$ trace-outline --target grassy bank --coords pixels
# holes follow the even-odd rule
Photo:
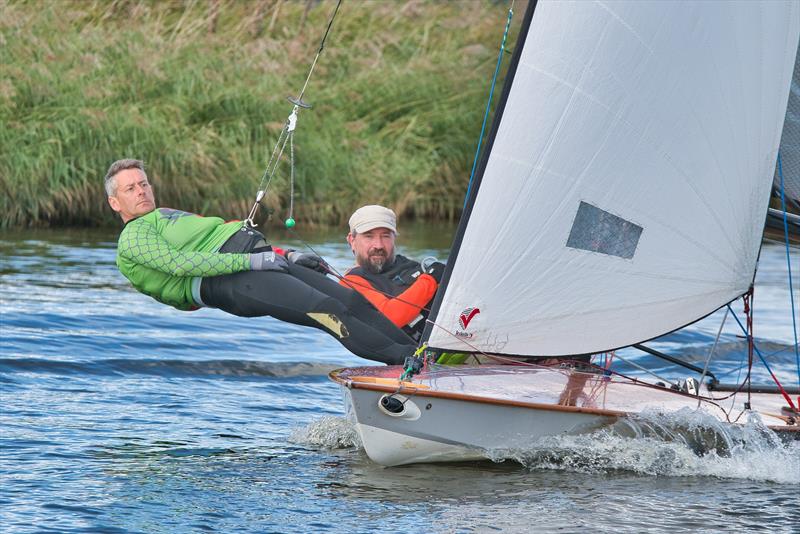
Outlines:
[[[291,106],[284,98],[299,91],[334,3],[278,0],[245,2],[226,0],[163,2],[133,0],[65,2],[21,2],[0,0],[0,66],[4,74],[0,79],[0,184],[0,226],[103,224],[115,221],[102,192],[102,177],[110,162],[124,156],[144,159],[161,204],[232,218],[245,216],[273,145]],[[296,219],[308,223],[341,223],[361,203],[378,202],[393,206],[404,216],[453,218],[460,209],[508,6],[503,3],[469,0],[454,2],[415,1],[405,2],[345,0],[305,98],[315,107],[301,113],[295,138],[296,172]],[[288,205],[288,167],[284,164],[266,199],[281,220]],[[516,30],[525,5],[519,5],[515,16]]]

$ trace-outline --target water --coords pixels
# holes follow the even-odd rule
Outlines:
[[[366,459],[353,428],[343,419],[340,393],[325,375],[335,367],[364,364],[325,334],[267,319],[238,319],[213,310],[184,313],[166,308],[132,290],[113,265],[116,234],[102,231],[39,231],[0,234],[0,324],[0,529],[4,532],[383,532],[519,532],[580,531],[800,532],[797,495],[800,482],[800,447],[776,442],[755,420],[744,428],[744,442],[727,455],[697,456],[683,443],[651,437],[635,440],[607,431],[591,437],[559,438],[522,451],[494,451],[495,462],[380,468]],[[756,292],[756,331],[763,339],[760,345],[781,380],[797,383],[783,248],[769,245],[764,249]],[[723,316],[716,314],[695,326],[651,344],[665,350],[686,349],[685,358],[702,364]],[[411,256],[444,255],[453,228],[408,227],[400,247]],[[722,379],[734,381],[740,372],[743,344],[732,320],[727,325],[712,369]],[[340,269],[351,261],[340,232],[320,232],[309,240]],[[628,355],[672,378],[691,374],[632,352]],[[643,415],[642,428],[667,424],[659,414]],[[676,414],[677,423],[687,425],[702,414]],[[757,381],[769,379],[760,365],[756,366]],[[281,235],[276,243],[299,245]]]

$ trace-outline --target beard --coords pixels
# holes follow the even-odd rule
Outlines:
[[[363,256],[359,257],[357,263],[370,272],[374,274],[380,274],[386,265],[391,265],[394,261],[394,254],[389,255],[385,249],[370,249],[368,252],[366,257]]]

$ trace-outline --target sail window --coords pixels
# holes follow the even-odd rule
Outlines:
[[[633,223],[585,202],[581,201],[570,232],[566,247],[596,252],[628,259],[634,256],[643,228]]]

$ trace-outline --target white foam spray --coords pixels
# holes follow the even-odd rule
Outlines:
[[[487,459],[497,462],[515,461],[530,469],[547,469],[591,473],[620,471],[655,476],[707,476],[793,484],[800,484],[800,441],[785,443],[764,424],[756,413],[747,413],[747,421],[741,425],[724,424],[704,411],[687,409],[669,413],[647,410],[634,417],[622,419],[613,426],[589,434],[552,436],[538,440],[525,449],[498,449],[485,452]],[[354,423],[343,417],[326,416],[294,431],[290,437],[291,442],[322,449],[363,448]]]
[[[673,413],[646,411],[635,417],[621,420],[611,427],[588,434],[552,436],[538,441],[525,449],[487,451],[487,457],[494,461],[513,460],[533,469],[552,469],[594,473],[598,472],[625,471],[657,476],[708,476],[754,480],[793,484],[800,483],[800,442],[785,443],[775,433],[765,426],[757,414],[749,413],[745,424],[732,426],[723,424],[711,415],[699,410],[684,409]]]
[[[290,436],[289,440],[293,443],[301,444],[326,449],[363,448],[362,444],[354,424],[343,417],[326,416],[312,422],[304,427],[295,429]]]

